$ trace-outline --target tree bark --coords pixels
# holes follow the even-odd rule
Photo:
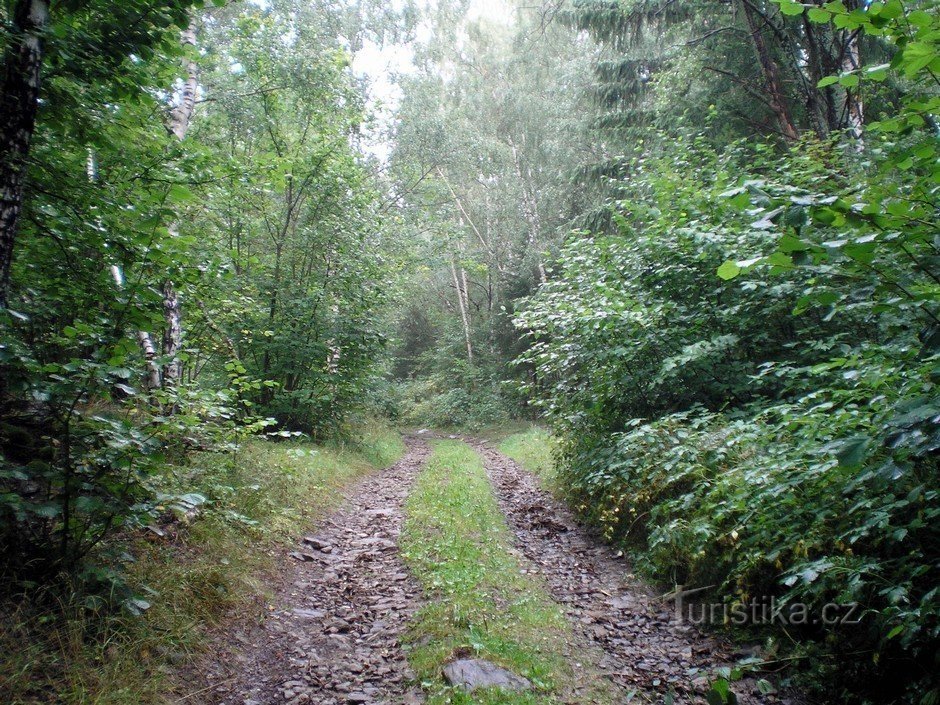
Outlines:
[[[0,142],[3,152],[0,168],[0,308],[5,308],[14,248],[22,206],[26,172],[26,163],[37,115],[43,53],[42,34],[48,22],[49,0],[16,0],[12,14],[12,35],[4,59],[5,72],[0,99]]]
[[[818,138],[824,139],[828,136],[832,128],[835,118],[831,100],[831,90],[827,91],[828,87],[821,89],[817,87],[824,74],[819,42],[815,26],[812,24],[805,13],[802,17],[803,46],[807,59],[806,66],[807,82],[806,93],[807,111],[812,117]]]
[[[163,385],[168,386],[173,386],[179,383],[182,376],[182,362],[179,357],[179,353],[182,347],[182,320],[179,296],[172,282],[168,279],[164,281],[162,288],[165,324],[162,345],[164,355],[170,359],[163,367]]]
[[[860,152],[863,148],[864,107],[859,85],[856,89],[846,88],[844,109],[846,126],[848,127],[849,134],[856,142],[856,149]],[[859,31],[844,30],[842,43],[841,64],[842,73],[848,73],[856,71],[861,67],[859,40]]]
[[[137,335],[148,363],[148,384],[152,390],[164,386],[175,386],[182,378],[182,361],[179,356],[182,346],[183,331],[181,301],[178,293],[171,279],[165,279],[161,286],[163,298],[164,330],[162,340],[162,355],[170,360],[155,375],[152,369],[156,364],[150,351],[155,349],[149,332],[141,331]],[[181,142],[186,137],[194,111],[198,86],[198,65],[192,57],[187,57],[185,66],[186,76],[178,105],[170,111],[166,126],[168,132]],[[181,31],[180,40],[186,50],[196,46],[196,36],[195,31],[191,26]],[[178,235],[178,226],[175,222],[169,228],[170,236]]]
[[[466,294],[457,272],[455,261],[451,259],[451,271],[453,280],[457,295],[459,308],[464,332],[468,359],[469,363],[473,364],[473,351],[469,316],[465,299]],[[463,273],[465,278],[465,271]]]
[[[147,371],[146,380],[148,389],[158,389],[162,386],[161,367],[156,363],[157,353],[156,348],[149,333],[145,331],[138,331],[138,341],[143,351],[146,362]]]
[[[171,111],[168,127],[169,131],[180,141],[184,139],[188,131],[189,125],[195,108],[198,85],[198,65],[192,56],[186,58],[186,77],[180,99],[180,104]],[[196,47],[196,32],[191,26],[181,32],[181,42],[185,51],[190,51]]]
[[[776,116],[781,133],[789,141],[798,141],[799,133],[794,124],[783,87],[778,66],[772,56],[763,36],[760,17],[748,0],[742,0],[742,6],[756,55],[764,77],[769,104]]]
[[[162,284],[164,319],[163,355],[170,359],[163,369],[163,381],[165,385],[175,385],[182,379],[182,362],[179,356],[182,346],[183,329],[181,305],[179,295],[172,281],[168,279]],[[188,132],[195,107],[198,84],[198,66],[193,56],[188,56],[186,62],[186,77],[180,97],[180,104],[170,113],[169,131],[180,141],[184,140]],[[185,51],[191,51],[196,45],[196,32],[191,25],[181,32],[181,42]],[[174,224],[169,230],[172,236],[178,235],[178,225]]]

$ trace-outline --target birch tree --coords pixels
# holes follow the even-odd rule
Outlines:
[[[179,354],[181,350],[183,333],[182,316],[179,294],[171,279],[165,278],[161,285],[164,325],[162,339],[162,355],[167,361],[161,366],[156,363],[157,350],[149,332],[139,330],[138,337],[147,365],[147,384],[152,389],[177,386],[182,376],[182,364]],[[196,46],[196,32],[191,22],[180,34],[180,40],[185,56],[185,75],[176,106],[171,109],[166,122],[167,131],[181,143],[186,137],[195,109],[198,87],[198,66],[194,54]],[[170,237],[178,236],[179,223],[174,223],[169,226]]]

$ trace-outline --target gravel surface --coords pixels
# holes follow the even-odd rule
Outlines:
[[[721,666],[730,666],[743,656],[726,643],[699,632],[694,626],[674,619],[672,605],[657,598],[644,583],[631,574],[629,563],[577,524],[569,510],[542,488],[531,474],[487,444],[469,439],[470,444],[481,454],[501,508],[515,536],[515,548],[528,560],[530,570],[543,578],[551,595],[565,610],[576,630],[582,634],[593,651],[604,654],[595,665],[627,694],[634,692],[643,699],[661,703],[670,691],[676,703],[704,702],[703,692],[708,689],[706,674]],[[753,677],[731,684],[741,703],[782,703],[791,699],[759,694]]]
[[[408,450],[398,464],[369,476],[353,488],[345,505],[284,555],[284,571],[264,620],[259,624],[236,624],[213,640],[221,645],[196,676],[192,676],[192,689],[182,702],[227,705],[386,703],[422,703],[398,639],[420,602],[420,588],[403,564],[396,545],[403,520],[402,506],[415,477],[427,461],[429,450],[424,440],[406,437]]]
[[[406,438],[407,453],[396,465],[368,477],[353,488],[345,505],[285,554],[273,599],[260,624],[242,618],[213,638],[218,647],[191,679],[179,702],[221,705],[334,705],[353,703],[413,705],[424,701],[401,647],[400,637],[421,602],[421,590],[400,558],[397,543],[403,521],[403,505],[413,482],[431,454],[425,439],[417,437]],[[672,609],[631,574],[629,563],[577,524],[567,508],[540,487],[536,479],[487,443],[467,439],[480,455],[515,540],[515,549],[525,571],[543,580],[550,595],[564,610],[573,626],[573,639],[567,650],[576,677],[561,701],[575,705],[595,703],[597,675],[601,672],[616,693],[604,702],[649,702],[702,703],[714,668],[732,665],[747,653],[674,618]],[[789,704],[800,700],[789,695],[760,695],[753,677],[731,684],[742,705]]]

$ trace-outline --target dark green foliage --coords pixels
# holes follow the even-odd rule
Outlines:
[[[161,321],[159,297],[146,282],[152,271],[167,271],[186,244],[169,237],[166,228],[180,200],[173,184],[180,178],[181,162],[168,137],[153,88],[171,82],[181,55],[178,27],[186,24],[189,11],[203,3],[57,3],[52,15],[43,74],[43,94],[30,159],[24,212],[14,254],[9,310],[0,311],[0,412],[6,420],[0,438],[0,520],[5,578],[46,578],[60,570],[71,570],[110,533],[135,520],[141,502],[150,495],[149,481],[162,441],[183,432],[185,416],[170,424],[156,416],[143,425],[132,416],[141,389],[134,332]]]
[[[219,280],[201,313],[220,330],[229,356],[235,355],[243,375],[265,382],[245,395],[255,411],[274,418],[283,428],[328,436],[360,399],[384,340],[378,325],[381,306],[386,299],[382,223],[376,209],[380,202],[365,164],[348,142],[364,119],[362,99],[348,75],[348,56],[338,47],[328,15],[287,2],[270,11],[250,10],[207,33],[210,72],[204,77],[210,89],[222,96],[218,106],[194,127],[194,138],[203,143],[221,178],[200,192],[200,209],[208,218],[196,227],[211,243]],[[296,40],[285,45],[282,37],[296,31]],[[303,12],[303,23],[292,19],[292,11]],[[206,372],[219,375],[217,361]]]
[[[376,208],[379,198],[349,137],[363,119],[362,98],[347,71],[348,59],[332,34],[337,20],[323,7],[309,8],[300,42],[284,44],[295,6],[286,1],[232,12],[210,9],[200,2],[53,3],[42,73],[42,91],[6,310],[0,310],[0,573],[4,586],[80,570],[91,560],[113,564],[103,552],[108,534],[129,530],[153,518],[168,456],[180,456],[195,448],[234,449],[240,440],[271,425],[323,435],[336,431],[360,398],[383,340],[376,323],[384,296]],[[195,59],[202,69],[195,116],[185,141],[172,134],[171,116],[188,63]],[[182,349],[172,353],[165,342],[171,333],[165,293],[169,284],[181,303]],[[155,386],[147,371],[164,367],[176,357],[184,371],[178,382]],[[138,340],[149,333],[157,357],[149,363]],[[198,51],[180,40],[182,28],[196,30]]]
[[[731,606],[772,598],[820,617],[827,603],[856,604],[857,623],[787,625],[790,647],[779,627],[759,627],[811,674],[800,682],[832,701],[932,703],[938,699],[936,652],[940,631],[938,553],[940,414],[938,379],[937,137],[927,112],[937,106],[934,72],[937,17],[887,4],[852,12],[832,2],[811,17],[898,44],[892,65],[843,73],[833,79],[847,87],[893,75],[915,81],[893,112],[868,127],[863,158],[851,144],[807,141],[784,153],[752,142],[715,147],[711,137],[658,136],[659,155],[630,160],[614,209],[614,235],[574,233],[563,250],[554,279],[541,288],[518,319],[533,343],[520,361],[537,372],[528,389],[562,438],[560,476],[577,508],[612,540],[628,546],[645,572],[666,585],[709,589],[699,596]],[[788,17],[804,8],[783,7]]]

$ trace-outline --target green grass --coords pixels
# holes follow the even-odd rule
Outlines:
[[[516,461],[524,468],[538,477],[547,489],[557,491],[557,479],[553,454],[556,447],[556,440],[545,430],[536,426],[532,426],[522,431],[511,434],[501,440],[498,446],[500,452]]]
[[[436,442],[428,467],[421,473],[407,504],[407,517],[402,539],[403,554],[427,593],[429,604],[420,611],[408,637],[409,661],[429,694],[429,704],[464,703],[518,705],[560,702],[575,678],[565,654],[571,632],[560,609],[552,602],[539,581],[520,572],[520,564],[513,554],[510,534],[493,495],[478,455],[460,441]],[[447,687],[440,674],[443,665],[460,655],[473,655],[490,660],[533,681],[536,690],[525,693],[509,693],[497,690],[478,691],[470,695]],[[589,702],[606,702],[606,696],[600,690]]]
[[[78,598],[48,593],[43,601],[35,592],[21,603],[0,605],[0,689],[9,703],[55,702],[64,705],[143,705],[166,702],[166,694],[176,682],[176,670],[207,648],[206,630],[235,614],[259,614],[264,609],[266,576],[270,576],[284,556],[281,546],[290,544],[342,499],[342,489],[357,477],[395,461],[405,449],[397,433],[372,426],[356,444],[327,447],[295,442],[251,442],[235,457],[206,453],[193,455],[185,466],[173,467],[161,484],[164,492],[198,492],[211,499],[208,509],[188,524],[171,524],[162,540],[137,533],[112,542],[112,547],[127,551],[136,560],[126,566],[128,584],[152,605],[142,616],[89,610]]]

